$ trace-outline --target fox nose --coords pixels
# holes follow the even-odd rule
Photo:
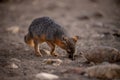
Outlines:
[[[70,58],[68,59],[75,60],[74,55],[69,55],[68,57]]]

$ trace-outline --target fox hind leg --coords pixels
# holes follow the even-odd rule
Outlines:
[[[42,55],[39,49],[39,42],[35,40],[34,43],[34,48],[36,56],[41,56],[42,58]]]

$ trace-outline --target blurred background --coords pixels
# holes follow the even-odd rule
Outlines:
[[[24,42],[24,35],[28,32],[28,28],[32,21],[36,18],[40,17],[47,16],[53,19],[59,24],[66,29],[66,30],[70,35],[71,36],[77,35],[81,37],[77,44],[77,54],[79,54],[81,50],[94,46],[108,46],[116,48],[120,51],[120,0],[0,0],[0,52],[0,64],[2,72],[0,72],[0,79],[11,80],[17,80],[15,79],[21,80],[25,79],[28,80],[32,78],[28,75],[31,75],[41,71],[39,70],[45,71],[42,66],[41,68],[40,65],[41,63],[38,57],[36,58],[33,53],[33,49],[28,47]],[[16,70],[10,70],[3,67],[3,66],[7,64],[11,58],[16,58],[20,60],[21,61],[23,61],[18,64],[20,67]],[[73,65],[78,67],[78,64],[76,65],[75,62],[67,66]],[[71,77],[67,76],[66,75],[65,79],[69,79]],[[64,53],[64,51],[60,50],[58,50],[59,54],[60,52]],[[45,48],[46,48],[46,45],[41,46]],[[79,77],[75,75],[77,79]],[[86,78],[86,80],[90,80],[88,79]],[[64,78],[63,74],[62,77]]]

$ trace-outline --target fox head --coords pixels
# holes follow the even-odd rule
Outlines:
[[[77,36],[75,36],[70,38],[66,37],[63,37],[63,42],[62,40],[63,45],[62,48],[65,49],[68,54],[68,57],[73,60],[74,60],[74,56],[76,43],[79,37]]]

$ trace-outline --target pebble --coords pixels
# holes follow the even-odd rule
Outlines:
[[[60,77],[58,76],[53,74],[41,72],[41,73],[36,74],[35,77],[40,80],[51,80],[58,79]]]
[[[20,29],[19,26],[14,26],[6,28],[6,31],[13,33],[13,34],[18,33]]]
[[[8,68],[17,69],[18,67],[15,63],[11,63],[6,66]]]
[[[20,62],[22,61],[16,58],[11,58],[10,61],[16,62]]]
[[[46,64],[54,65],[55,66],[59,66],[62,62],[63,64],[63,61],[59,59],[45,59],[42,61]]]

